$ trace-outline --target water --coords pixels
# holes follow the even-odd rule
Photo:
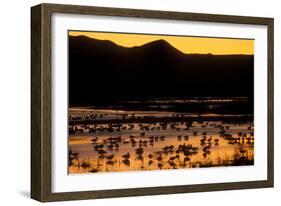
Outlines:
[[[110,123],[95,123],[81,124],[81,121],[70,125],[69,145],[69,149],[74,155],[70,154],[71,161],[69,167],[69,173],[110,172],[148,170],[171,169],[201,167],[253,165],[254,161],[254,146],[253,123],[250,121],[246,122],[236,121],[232,120],[238,118],[231,116],[232,121],[204,121],[174,122],[134,123],[124,123],[117,125]],[[123,120],[123,115],[126,114],[128,119],[130,112],[109,110],[104,110],[99,111],[79,108],[69,110],[71,116],[81,117],[85,121],[87,116],[98,115],[96,118],[105,122],[111,119],[119,118]],[[160,117],[159,119],[168,115],[176,115],[167,111],[162,113],[154,112],[143,113],[134,111],[132,114],[141,116],[150,115]],[[121,156],[130,153],[130,158],[125,158]],[[136,154],[136,150],[143,150],[142,154]],[[221,115],[216,114],[212,115],[221,118]],[[103,150],[105,154],[101,155],[99,151]],[[172,149],[164,149],[172,146]],[[102,145],[103,148],[96,148]]]

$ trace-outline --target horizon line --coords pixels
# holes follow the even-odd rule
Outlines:
[[[121,47],[126,48],[140,47],[149,43],[162,40],[166,42],[171,46],[181,52],[185,54],[201,54],[224,55],[254,55],[254,39],[239,39],[235,38],[213,37],[206,37],[184,36],[159,35],[153,34],[139,34],[123,33],[103,32],[99,32],[77,31],[70,30],[67,35],[73,37],[78,36],[82,36],[93,39],[103,41],[110,41],[115,44]],[[239,45],[241,51],[239,53]],[[205,53],[204,50],[208,50]]]

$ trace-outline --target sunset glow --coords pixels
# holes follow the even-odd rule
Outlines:
[[[245,39],[181,36],[103,32],[69,31],[68,36],[68,168],[68,174],[116,172],[187,169],[213,167],[254,166],[254,145],[255,141],[254,108],[254,39]]]
[[[201,37],[177,36],[160,35],[138,34],[111,33],[99,32],[77,31],[69,31],[69,35],[74,36],[78,36],[82,35],[86,36],[100,40],[109,40],[121,46],[125,47],[129,47],[140,46],[147,43],[161,39],[162,39],[168,42],[173,46],[182,52],[188,54],[193,53],[204,54],[208,53],[215,54],[254,54],[254,40],[244,39],[217,38]]]

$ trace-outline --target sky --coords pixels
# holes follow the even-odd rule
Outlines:
[[[254,40],[246,39],[215,38],[202,37],[180,36],[157,35],[145,34],[114,33],[104,32],[78,31],[69,31],[69,35],[74,36],[78,36],[82,35],[86,36],[100,40],[109,40],[121,46],[125,47],[129,47],[140,46],[147,43],[161,39],[162,39],[168,42],[173,46],[182,52],[188,54],[195,53],[199,54],[203,54],[210,53],[215,55],[224,54],[254,54]]]

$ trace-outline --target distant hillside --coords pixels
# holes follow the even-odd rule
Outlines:
[[[254,69],[254,55],[222,55],[200,54],[185,54],[175,48],[167,42],[163,40],[159,40],[148,43],[138,47],[127,48],[117,45],[111,41],[94,39],[83,36],[69,36],[69,101],[70,105],[87,105],[109,103],[113,101],[124,99],[132,100],[139,99],[168,97],[207,96],[246,96],[253,99]]]

